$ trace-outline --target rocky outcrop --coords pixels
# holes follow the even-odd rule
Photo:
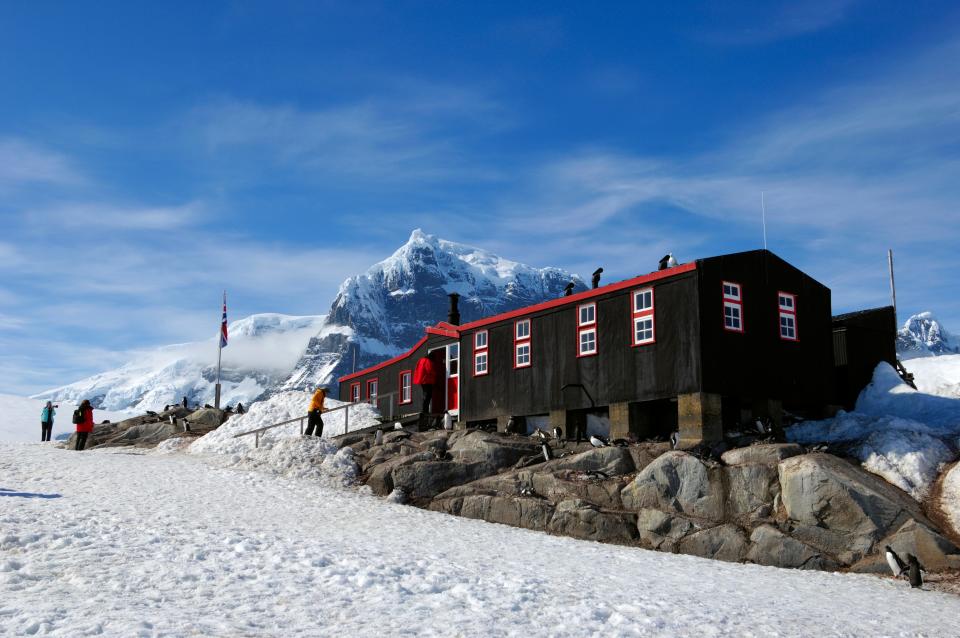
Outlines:
[[[734,562],[746,561],[769,566],[826,570],[885,571],[882,548],[889,543],[901,554],[914,553],[929,570],[960,568],[960,551],[941,534],[908,495],[854,464],[824,453],[804,454],[801,447],[790,444],[755,445],[725,452],[720,463],[654,443],[623,447],[556,449],[554,460],[544,461],[539,441],[520,436],[473,431],[423,433],[393,432],[383,437],[382,445],[371,445],[372,435],[350,441],[369,484],[378,495],[400,490],[417,504],[435,511],[590,540],[631,545]]]
[[[165,411],[135,417],[114,423],[105,422],[94,426],[94,430],[88,437],[86,448],[135,446],[142,447],[153,447],[170,438],[181,436],[200,436],[219,426],[226,416],[222,410],[204,409],[192,412],[178,405]],[[191,420],[199,413],[200,416],[187,433],[183,426],[183,419]],[[77,434],[73,433],[62,446],[73,450]]]

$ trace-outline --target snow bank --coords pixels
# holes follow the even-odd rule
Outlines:
[[[942,356],[918,358],[905,362],[905,366],[908,371],[914,374],[917,387],[920,392],[949,398],[960,399],[960,355],[942,355]]]
[[[186,450],[189,454],[202,455],[216,464],[239,469],[250,469],[295,478],[311,478],[339,484],[351,484],[359,472],[350,449],[339,450],[328,438],[344,433],[345,410],[324,414],[324,430],[322,438],[301,436],[299,421],[263,432],[260,437],[259,448],[255,448],[255,435],[234,438],[238,434],[306,415],[312,392],[290,391],[275,395],[267,400],[252,404],[246,414],[234,416],[219,428],[194,441]],[[377,424],[377,413],[372,406],[362,404],[350,408],[349,427],[353,430]],[[328,398],[325,405],[329,409],[345,404]]]
[[[944,465],[957,457],[960,429],[960,400],[920,392],[907,386],[892,367],[884,363],[877,367],[872,381],[863,391],[858,399],[855,413],[842,412],[833,419],[801,422],[787,430],[788,440],[803,444],[826,443],[842,445],[849,454],[860,460],[864,468],[902,489],[919,501],[927,497],[933,484]]]
[[[940,501],[940,506],[954,531],[960,534],[960,463],[957,463],[947,474],[942,485],[942,489]]]

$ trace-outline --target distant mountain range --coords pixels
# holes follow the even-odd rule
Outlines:
[[[230,324],[230,344],[224,351],[222,378],[224,404],[247,403],[273,392],[336,384],[338,377],[404,352],[422,336],[425,327],[447,319],[450,293],[459,293],[462,322],[466,322],[561,296],[567,283],[573,281],[579,291],[587,288],[579,277],[559,268],[536,268],[508,260],[484,250],[436,238],[417,229],[392,256],[342,283],[327,315],[297,317],[278,314],[257,314]],[[122,367],[34,396],[39,399],[76,400],[89,398],[96,407],[113,410],[154,409],[187,397],[193,403],[212,403],[214,399],[216,339],[201,342],[173,345],[141,353]]]
[[[902,359],[960,353],[960,345],[935,318],[931,312],[923,312],[912,316],[907,320],[897,334],[897,351]]]

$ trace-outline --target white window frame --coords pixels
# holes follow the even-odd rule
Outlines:
[[[515,341],[519,342],[520,341],[529,340],[531,335],[531,323],[530,319],[524,319],[518,320],[515,324]],[[526,327],[524,336],[520,334],[520,333],[521,325]]]
[[[631,323],[631,345],[636,346],[641,346],[655,343],[656,339],[655,324],[655,292],[653,286],[632,291],[631,296],[631,308],[632,312]],[[649,330],[649,336],[638,340],[638,326],[641,321],[647,321],[648,319],[650,323]],[[649,304],[646,303],[647,296],[649,293]]]
[[[367,396],[367,400],[375,400],[379,395],[379,377],[375,377],[375,378],[367,380],[366,384]],[[371,393],[371,386],[373,387],[373,391]]]
[[[488,348],[489,339],[488,330],[482,330],[475,333],[474,338],[474,350],[484,350]],[[483,337],[481,344],[481,336]]]
[[[412,370],[405,370],[400,372],[400,397],[399,404],[407,404],[412,403]]]
[[[524,368],[532,366],[531,345],[529,340],[515,342],[514,368]],[[520,362],[521,354],[521,350],[525,348],[526,350],[525,354],[526,358],[525,362]]]
[[[578,331],[578,356],[581,357],[598,354],[598,337],[596,324],[587,328],[584,328]],[[592,339],[593,345],[591,349],[584,350],[584,335],[592,335]]]
[[[354,403],[359,402],[362,396],[362,384],[359,382],[352,382],[351,385],[351,402]]]
[[[596,302],[579,305],[578,308],[578,327],[594,325],[597,323],[597,314]],[[584,311],[589,310],[592,317],[585,320],[584,317]]]
[[[741,304],[725,300],[723,305],[724,307],[723,326],[726,331],[732,332],[743,333],[744,331],[743,325],[742,308]],[[733,311],[728,318],[727,309]],[[731,323],[735,321],[737,325]],[[730,323],[727,322],[729,318]]]
[[[483,350],[474,353],[474,376],[483,376],[489,373],[489,356],[487,350]],[[482,362],[482,370],[481,367],[481,360]]]

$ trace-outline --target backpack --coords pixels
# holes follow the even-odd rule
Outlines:
[[[83,413],[81,409],[78,408],[73,412],[72,421],[73,424],[80,424],[84,422],[84,418]]]

